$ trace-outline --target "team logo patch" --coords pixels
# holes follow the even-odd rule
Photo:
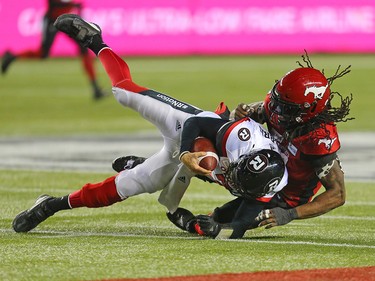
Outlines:
[[[267,167],[269,162],[268,161],[267,157],[261,154],[259,155],[255,155],[247,161],[246,165],[247,169],[251,171],[253,173],[260,173]]]
[[[276,189],[279,184],[281,180],[278,176],[277,178],[273,178],[267,185],[268,187],[268,191],[269,189],[268,193],[272,192]]]
[[[325,92],[328,86],[328,84],[325,86],[318,87],[316,86],[306,87],[305,91],[304,96],[306,96],[311,93],[314,95],[314,99],[322,99]]]
[[[247,128],[241,128],[238,132],[238,138],[242,141],[247,141],[250,139],[251,133],[250,135],[250,130]]]
[[[325,146],[327,150],[330,150],[333,144],[337,139],[337,138],[330,139],[326,138],[325,139],[321,139],[318,141],[318,145],[322,144],[322,142]]]

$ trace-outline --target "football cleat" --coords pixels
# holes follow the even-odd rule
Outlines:
[[[95,91],[94,89],[93,95],[93,99],[95,100],[99,100],[108,96],[108,94],[100,89],[96,89]]]
[[[147,158],[134,156],[123,156],[115,159],[112,163],[112,167],[116,172],[120,172],[122,171],[131,169],[140,164],[144,162]]]
[[[1,69],[2,74],[5,74],[7,72],[8,68],[12,62],[16,59],[16,56],[11,53],[12,52],[6,51],[3,56],[2,60]]]
[[[93,95],[93,99],[95,100],[99,100],[105,97],[110,96],[105,92],[98,86],[96,81],[92,81]]]
[[[47,195],[40,195],[37,199],[34,205],[29,209],[22,212],[17,215],[13,221],[12,225],[15,232],[27,232],[33,229],[46,219],[56,213],[50,209],[47,204],[47,201],[54,198],[54,197]]]
[[[74,39],[78,42],[85,47],[89,46],[92,42],[94,36],[97,35],[101,36],[101,30],[99,26],[93,23],[89,23],[84,20],[79,16],[74,14],[65,14],[58,17],[53,25],[60,31],[66,33],[70,37]]]

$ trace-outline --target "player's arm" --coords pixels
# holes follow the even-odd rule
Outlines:
[[[205,137],[211,140],[215,144],[216,140],[216,136],[219,130],[227,121],[219,118],[207,117],[193,116],[186,120],[183,126],[181,138],[181,152],[185,151],[189,151],[196,137],[201,136]]]
[[[266,121],[264,112],[263,103],[264,102],[256,102],[248,104],[241,103],[232,111],[230,115],[230,119],[238,120],[243,118],[245,117],[249,117],[255,121],[262,124]]]
[[[324,192],[317,196],[310,202],[306,204],[296,207],[297,213],[299,219],[304,219],[319,216],[328,212],[344,204],[346,195],[343,170],[342,172],[338,159],[334,159],[331,164],[330,162],[325,166],[320,168],[321,173],[325,173],[323,171],[329,168],[329,172],[321,177],[320,180],[322,184],[326,190]]]
[[[322,193],[314,198],[311,202],[296,207],[291,209],[283,209],[278,207],[270,210],[266,209],[259,213],[257,219],[260,223],[259,226],[266,226],[267,229],[275,226],[284,225],[295,219],[305,219],[319,216],[328,212],[344,204],[346,194],[345,190],[344,175],[337,157],[336,153],[328,155],[314,161],[315,164],[320,163],[315,169],[317,175],[326,190]]]
[[[180,155],[180,161],[186,165],[190,170],[197,174],[208,176],[212,172],[199,166],[199,162],[198,158],[203,156],[207,153],[203,152],[189,152],[196,137],[201,136],[205,137],[209,139],[215,144],[216,140],[216,136],[218,131],[227,121],[218,118],[206,117],[195,117],[195,116],[186,120],[184,124],[181,138]]]
[[[265,208],[265,203],[260,202],[239,197],[236,199],[225,204],[221,207],[216,208],[212,215],[200,215],[196,216],[196,225],[195,229],[197,233],[203,236],[207,236],[212,238],[221,237],[219,238],[238,239],[243,237],[246,231],[257,227],[258,223],[255,219],[260,211]]]

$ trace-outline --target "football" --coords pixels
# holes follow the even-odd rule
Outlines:
[[[199,158],[199,164],[201,167],[206,169],[212,171],[217,167],[219,160],[216,149],[212,142],[208,139],[204,137],[197,137],[194,142],[191,149],[191,152],[206,152],[208,153],[204,156]]]

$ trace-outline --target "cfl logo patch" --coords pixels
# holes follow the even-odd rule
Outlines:
[[[247,165],[248,170],[249,170],[254,173],[260,173],[267,167],[268,163],[268,159],[263,155],[255,155],[253,158],[248,160]]]

